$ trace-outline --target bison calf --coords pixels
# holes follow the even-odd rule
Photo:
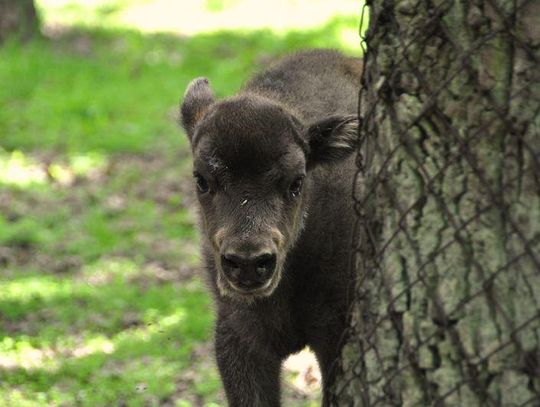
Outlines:
[[[330,50],[314,50],[289,56],[256,76],[235,96],[216,102],[206,78],[195,79],[188,86],[181,109],[181,119],[192,146],[194,175],[200,206],[202,237],[202,254],[217,307],[215,346],[217,362],[230,406],[280,406],[280,366],[286,357],[308,345],[316,354],[323,377],[323,404],[328,404],[328,391],[333,379],[333,366],[339,352],[340,339],[346,325],[346,315],[353,282],[349,266],[353,213],[351,193],[354,165],[353,153],[357,139],[357,98],[361,65],[360,61]]]

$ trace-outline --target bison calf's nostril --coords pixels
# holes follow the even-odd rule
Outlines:
[[[236,280],[240,277],[241,271],[241,260],[234,255],[221,255],[221,261],[222,267],[227,277]]]
[[[232,255],[223,255],[222,258],[222,264],[228,267],[235,268],[240,268],[239,262],[240,262],[238,258],[236,256]]]
[[[258,275],[262,277],[266,277],[270,275],[274,271],[276,264],[276,255],[268,253],[269,254],[264,254],[256,258],[256,271]]]

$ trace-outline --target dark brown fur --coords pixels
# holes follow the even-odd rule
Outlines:
[[[349,265],[352,227],[354,220],[351,193],[357,125],[356,116],[360,61],[330,50],[315,50],[289,56],[255,77],[235,96],[218,102],[214,100],[207,79],[201,78],[193,81],[187,90],[182,107],[182,121],[192,145],[201,209],[202,252],[217,307],[217,320],[215,334],[216,358],[230,406],[280,406],[280,364],[289,355],[309,345],[316,355],[323,375],[324,405],[327,401],[327,390],[333,379],[333,370],[346,320],[352,282]],[[295,187],[303,176],[303,184],[298,195]],[[254,284],[253,288],[240,289],[237,284]]]

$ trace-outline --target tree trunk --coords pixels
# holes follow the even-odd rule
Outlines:
[[[355,198],[358,215],[356,251],[357,295],[351,315],[351,326],[341,359],[342,374],[334,390],[334,406],[497,406],[540,405],[540,0],[375,0],[370,3],[370,24],[367,36],[368,49],[360,99],[361,141]]]
[[[34,2],[33,0],[0,0],[0,43],[4,42],[9,37],[13,37],[26,40],[38,32],[39,28],[39,23]]]

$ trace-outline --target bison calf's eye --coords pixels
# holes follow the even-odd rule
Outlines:
[[[299,176],[290,184],[289,189],[289,193],[290,193],[292,197],[297,197],[301,192],[303,184],[304,176]]]
[[[208,192],[209,191],[209,187],[208,183],[205,178],[201,175],[195,172],[194,176],[196,183],[198,191],[203,194]]]

